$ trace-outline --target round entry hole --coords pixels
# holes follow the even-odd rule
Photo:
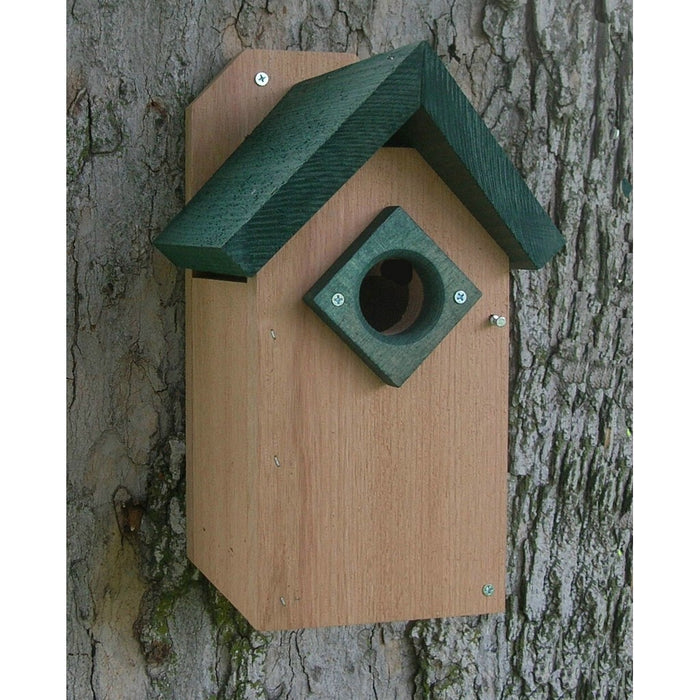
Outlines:
[[[372,328],[385,335],[396,335],[405,331],[412,327],[421,314],[424,302],[424,290],[423,283],[413,264],[408,260],[400,258],[388,258],[376,264],[365,276],[360,287],[360,309],[365,319]]]

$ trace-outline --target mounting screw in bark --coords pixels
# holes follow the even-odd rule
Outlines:
[[[259,86],[264,87],[269,81],[269,77],[267,73],[261,71],[256,74],[255,79],[255,83]]]
[[[485,584],[482,588],[482,592],[484,596],[489,597],[493,595],[495,591],[495,588],[493,584]]]
[[[345,301],[345,299],[344,295],[340,293],[335,293],[337,294],[334,294],[331,300],[333,305],[337,307],[339,307],[343,305]]]
[[[500,328],[504,327],[506,324],[506,317],[495,314],[492,314],[489,319],[490,324],[496,326]]]
[[[463,290],[459,290],[455,292],[453,296],[454,300],[457,304],[464,304],[467,300],[467,295],[465,291]]]

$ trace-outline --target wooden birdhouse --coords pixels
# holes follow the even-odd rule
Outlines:
[[[541,268],[563,245],[562,237],[437,56],[424,42],[361,61],[352,55],[245,50],[187,108],[186,206],[156,240],[156,246],[175,264],[186,268],[187,533],[189,558],[257,629],[268,630],[490,613],[504,610],[507,446],[509,268]]]

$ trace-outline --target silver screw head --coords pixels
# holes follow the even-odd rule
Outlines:
[[[255,83],[259,86],[264,87],[269,81],[269,77],[267,73],[260,71],[255,76]]]
[[[345,303],[345,299],[344,295],[340,293],[337,293],[333,295],[331,300],[333,305],[337,307],[341,306]]]
[[[489,597],[491,597],[495,592],[495,586],[492,584],[485,584],[482,588],[482,592],[484,596]]]
[[[457,290],[454,294],[453,296],[454,300],[457,304],[464,304],[467,300],[467,295],[465,291],[463,290]]]
[[[490,324],[496,326],[500,328],[504,327],[506,324],[506,317],[495,314],[492,314],[489,319]]]

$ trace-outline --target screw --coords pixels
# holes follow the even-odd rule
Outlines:
[[[482,592],[484,596],[489,597],[493,595],[495,591],[495,588],[493,584],[485,584],[482,588]]]
[[[277,468],[279,468],[281,467],[281,463],[277,455],[275,455],[273,459],[274,463]]]
[[[504,327],[506,324],[506,317],[495,314],[492,314],[489,318],[490,324],[496,326],[500,328]]]
[[[334,306],[338,307],[342,306],[345,302],[345,298],[343,294],[339,293],[335,293],[337,294],[334,294],[331,301]]]
[[[264,87],[269,81],[269,77],[267,73],[261,71],[256,74],[255,79],[255,83],[259,86]]]
[[[463,290],[459,290],[454,293],[453,297],[455,302],[460,305],[465,303],[467,299],[467,295],[465,291]]]

